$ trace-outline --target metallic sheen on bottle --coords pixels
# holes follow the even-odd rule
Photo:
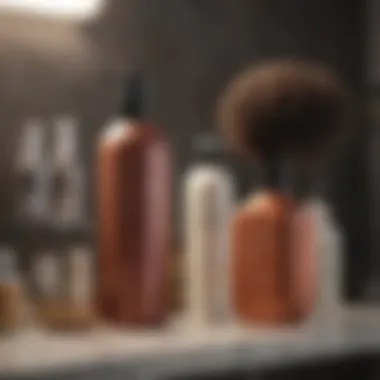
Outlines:
[[[167,286],[170,232],[169,228],[170,222],[171,176],[169,146],[159,131],[141,120],[141,103],[142,89],[138,79],[127,84],[126,96],[120,118],[114,121],[106,130],[100,140],[97,165],[98,171],[98,198],[99,280],[97,292],[97,305],[100,316],[116,324],[147,325],[159,323],[165,318],[167,311]]]

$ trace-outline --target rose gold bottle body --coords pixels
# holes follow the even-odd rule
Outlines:
[[[164,319],[167,311],[166,286],[169,247],[170,193],[170,161],[167,143],[158,131],[133,119],[120,119],[109,128],[101,140],[98,155],[99,269],[99,278],[97,304],[100,315],[104,318],[118,324],[142,325],[159,323]]]
[[[313,258],[314,251],[312,237],[313,229],[309,222],[307,215],[301,214],[295,200],[291,197],[274,190],[259,192],[237,211],[233,224],[232,260],[233,264],[233,289],[235,309],[238,316],[243,322],[265,324],[276,324],[297,322],[306,318],[312,310],[314,297]]]

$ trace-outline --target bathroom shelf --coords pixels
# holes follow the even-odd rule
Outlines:
[[[161,331],[113,330],[105,328],[99,328],[89,333],[73,334],[53,334],[38,329],[20,332],[17,336],[0,339],[0,380],[20,379],[89,379],[93,380],[140,379],[165,379],[179,376],[217,373],[227,371],[259,370],[290,365],[327,360],[355,355],[380,353],[380,308],[353,308],[339,313],[328,323],[318,325],[314,323],[297,329],[256,329],[238,326],[229,326],[191,330],[181,321],[171,324]]]

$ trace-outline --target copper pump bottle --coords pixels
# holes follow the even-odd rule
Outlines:
[[[97,291],[97,307],[99,316],[115,324],[136,325],[153,325],[162,321],[167,314],[167,288],[170,214],[170,156],[167,142],[159,131],[143,120],[143,88],[141,79],[135,76],[126,85],[124,99],[118,118],[109,126],[101,137],[98,152],[98,203],[99,273]]]
[[[278,159],[269,162],[265,170],[264,181],[264,188],[259,191],[237,210],[233,221],[232,242],[232,268],[233,284],[232,288],[235,311],[240,320],[247,323],[272,324],[290,323],[299,321],[308,316],[312,309],[313,285],[305,276],[307,267],[310,262],[309,258],[311,254],[309,242],[302,239],[298,232],[300,221],[304,219],[304,215],[299,213],[299,208],[295,198],[290,194],[280,188],[280,167]],[[310,225],[305,228],[310,231]]]

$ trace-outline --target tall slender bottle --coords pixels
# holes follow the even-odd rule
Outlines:
[[[200,158],[200,162],[190,169],[186,175],[184,184],[185,244],[185,264],[184,277],[186,312],[190,323],[198,325],[221,322],[231,319],[232,315],[232,306],[230,298],[230,269],[228,257],[230,219],[233,211],[234,195],[234,184],[231,175],[220,162],[221,156],[221,148],[220,143],[215,136],[204,135],[196,140],[196,149]]]
[[[126,83],[124,99],[117,116],[106,129],[100,140],[97,165],[98,169],[99,277],[97,300],[100,316],[116,323],[138,325],[155,324],[160,322],[165,318],[167,311],[167,285],[170,233],[170,220],[171,180],[170,157],[168,144],[160,131],[144,120],[144,90],[141,78],[135,77]]]
[[[79,135],[78,126],[76,120],[69,116],[63,116],[56,119],[54,126],[54,137],[52,165],[52,205],[51,209],[52,215],[52,219],[59,228],[77,228],[83,225],[85,217],[84,203],[84,179],[83,164],[79,154]]]

